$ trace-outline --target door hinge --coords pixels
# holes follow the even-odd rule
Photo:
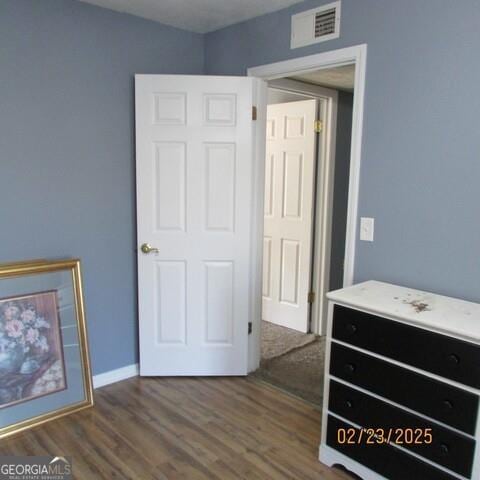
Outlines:
[[[257,108],[256,106],[252,106],[252,120],[257,120]]]
[[[314,129],[315,133],[321,133],[323,129],[323,122],[320,120],[315,120],[314,125]]]
[[[252,322],[248,322],[248,334],[250,335],[252,333],[252,329],[253,327]]]
[[[308,295],[308,302],[309,304],[313,304],[315,301],[315,292],[309,292]]]

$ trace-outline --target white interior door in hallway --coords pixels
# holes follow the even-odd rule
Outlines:
[[[255,123],[252,118],[255,87],[262,81],[244,77],[156,75],[136,75],[136,143],[139,321],[140,343],[140,374],[151,376],[206,375],[245,375],[247,371],[248,347],[248,326],[252,297],[251,285],[253,237],[254,153]]]
[[[317,110],[317,101],[313,99],[271,105],[267,106],[267,133],[265,171],[263,282],[263,320],[304,332],[308,332],[309,314],[308,295],[311,277],[312,230],[313,226],[316,143],[315,123]]]

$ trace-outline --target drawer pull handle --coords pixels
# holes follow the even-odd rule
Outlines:
[[[445,410],[449,411],[453,409],[453,403],[449,400],[443,400],[442,404],[443,404]]]
[[[357,326],[351,323],[348,323],[346,326],[346,330],[349,335],[353,335],[357,330]]]
[[[460,360],[458,356],[454,354],[449,354],[447,358],[450,366],[457,366],[460,362]]]
[[[345,401],[345,405],[348,409],[352,409],[353,407],[353,402],[349,400],[347,400]]]
[[[440,446],[440,451],[443,456],[447,456],[449,453],[449,446],[443,443]]]
[[[351,363],[348,363],[344,365],[344,371],[348,374],[353,374],[355,371],[355,365]]]

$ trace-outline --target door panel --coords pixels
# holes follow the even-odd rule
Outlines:
[[[156,229],[158,232],[166,230],[185,231],[186,204],[185,200],[186,194],[185,176],[186,158],[186,144],[179,142],[159,142],[155,144],[156,154],[155,163],[155,192],[154,192],[156,215]]]
[[[205,343],[209,343],[222,344],[231,346],[233,341],[233,301],[234,297],[233,290],[233,262],[205,262],[206,282],[206,313],[205,317],[206,327],[206,334]]]
[[[246,375],[247,368],[250,285],[253,164],[253,133],[252,113],[254,80],[250,78],[158,75],[136,75],[137,212],[138,244],[148,243],[159,251],[146,254],[138,250],[140,346],[140,375]]]
[[[264,209],[264,213],[266,217],[273,217],[274,191],[274,187],[275,157],[273,154],[269,154],[266,158],[265,171],[265,190]]]
[[[207,202],[206,211],[207,215],[206,230],[220,230],[232,232],[234,227],[235,197],[235,186],[236,182],[235,173],[235,144],[210,143],[205,145],[205,159],[206,163],[205,168],[206,180]]]
[[[272,239],[269,237],[264,237],[263,254],[263,297],[271,298],[271,267],[272,245]]]
[[[292,152],[284,151],[284,171],[283,194],[283,217],[298,220],[296,219],[301,219],[302,213],[303,182],[303,152]]]
[[[314,125],[316,114],[316,99],[272,105],[267,106],[267,138],[265,176],[265,211],[263,289],[263,319],[267,321],[304,332],[308,331],[309,312],[308,297],[311,273],[311,245],[314,197],[314,184],[316,151]]]
[[[186,267],[185,262],[177,261],[158,261],[156,264],[156,276],[155,283],[158,293],[155,306],[156,330],[156,340],[158,344],[185,344],[186,322]]]
[[[294,306],[298,306],[299,296],[299,275],[300,245],[298,241],[293,240],[281,239],[281,258],[280,281],[281,286],[280,291],[280,302]]]

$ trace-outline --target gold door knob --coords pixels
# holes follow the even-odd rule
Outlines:
[[[152,247],[149,243],[145,243],[141,245],[141,251],[145,254],[153,253],[157,253],[159,252],[158,248]]]

